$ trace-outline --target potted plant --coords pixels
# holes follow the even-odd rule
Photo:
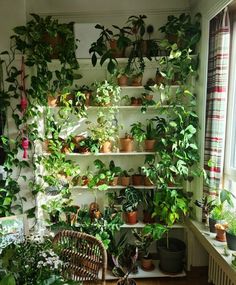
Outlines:
[[[184,242],[178,239],[174,238],[170,238],[168,235],[168,231],[172,226],[175,223],[183,218],[189,211],[189,198],[181,190],[171,189],[171,190],[166,187],[162,187],[160,190],[155,193],[154,202],[154,210],[153,217],[158,218],[160,222],[164,224],[166,229],[166,238],[160,239],[158,242],[158,248],[160,255],[160,267],[164,272],[177,273],[183,271],[183,260],[185,255],[185,251],[186,247]]]
[[[120,138],[120,150],[124,152],[133,152],[133,138],[130,134],[126,133],[125,134],[124,138]]]
[[[152,215],[154,212],[154,189],[150,189],[152,190],[147,190],[143,191],[142,206],[143,204],[143,222],[146,223],[152,223],[156,220],[152,217]]]
[[[142,168],[140,167],[139,166],[137,172],[135,172],[132,176],[132,185],[137,186],[143,185],[144,180],[144,176],[142,172]]]
[[[137,147],[140,152],[141,148],[141,144],[146,138],[146,136],[145,131],[141,122],[139,122],[131,124],[131,127],[130,132],[133,138],[137,141],[138,145]]]
[[[146,135],[144,143],[145,143],[145,150],[148,151],[153,151],[155,147],[156,141],[156,137],[157,137],[156,133],[156,129],[155,129],[153,120],[147,120],[146,131]]]
[[[118,179],[121,172],[122,172],[121,167],[116,166],[113,160],[111,160],[109,164],[109,168],[112,174],[113,178],[112,182],[111,180],[109,184],[112,186],[116,186],[118,183]]]
[[[136,224],[138,220],[137,215],[138,217],[138,213],[137,211],[138,205],[141,200],[141,197],[140,192],[133,187],[131,186],[129,186],[122,191],[121,190],[122,204],[122,211],[124,212],[125,216],[125,220],[127,224]]]
[[[121,185],[124,186],[129,186],[130,184],[130,178],[131,174],[130,174],[133,170],[132,168],[128,170],[125,170],[121,171]]]
[[[94,153],[98,153],[100,149],[99,143],[98,140],[93,140],[91,136],[87,136],[87,137],[79,141],[78,145],[77,150],[79,153],[87,153],[91,152]]]
[[[138,250],[136,246],[131,244],[127,243],[120,251],[116,257],[113,257],[113,259],[115,266],[112,271],[113,275],[120,278],[117,282],[117,285],[136,285],[136,283],[134,279],[130,279],[129,277],[130,273],[137,272],[137,265],[136,263],[138,255]]]
[[[145,227],[142,230],[134,229],[132,232],[136,240],[135,239],[135,243],[139,251],[139,253],[141,256],[141,268],[145,271],[150,271],[154,269],[156,267],[155,266],[151,257],[150,250],[150,248],[153,242],[154,241],[153,236],[149,231],[147,231]]]
[[[235,212],[231,211],[232,212],[228,212],[226,216],[226,221],[228,225],[226,229],[226,237],[227,245],[230,250],[236,250],[236,218]]]
[[[94,83],[95,89],[96,89],[94,95],[93,99],[93,103],[98,106],[107,106],[118,103],[120,99],[120,87],[113,83],[106,80],[105,81],[97,82]]]
[[[78,90],[79,91],[84,94],[85,98],[85,104],[86,106],[90,106],[91,102],[92,95],[92,91],[93,91],[91,87],[87,85],[83,85],[79,87]]]
[[[91,60],[92,60],[92,64],[94,67],[97,63],[98,56],[99,58],[100,56],[100,65],[104,65],[104,62],[108,61],[107,65],[107,69],[110,74],[114,74],[115,71],[118,63],[115,57],[113,49],[108,47],[113,38],[113,32],[109,29],[104,27],[104,26],[98,24],[94,26],[96,27],[94,28],[101,30],[100,34],[97,40],[91,44],[89,51],[92,55]]]
[[[115,75],[117,79],[117,82],[119,86],[127,86],[128,84],[129,76],[129,72],[124,68],[120,68],[116,71]]]
[[[63,207],[71,201],[67,200],[69,201],[64,201],[60,198],[54,198],[56,199],[52,199],[46,204],[42,205],[42,209],[47,213],[48,213],[49,217],[49,222],[53,224],[55,224],[59,222],[60,218],[60,213],[64,212],[63,211]]]
[[[89,180],[88,185],[88,187],[92,189],[92,188],[97,187],[99,191],[100,190],[107,190],[110,182],[113,181],[115,173],[110,170],[109,167],[107,167],[105,163],[98,159],[97,158],[94,162],[94,164],[96,171],[93,175],[93,177]]]
[[[111,26],[119,32],[116,34],[114,34],[114,38],[109,42],[113,44],[113,46],[112,47],[110,43],[110,47],[114,50],[114,56],[117,57],[123,57],[125,52],[125,50],[131,43],[130,34],[131,36],[131,28],[127,26],[121,27],[121,28],[116,25],[113,25]]]
[[[215,225],[218,224],[223,224],[224,222],[224,211],[226,202],[230,207],[233,207],[233,202],[232,198],[234,197],[231,192],[225,189],[221,189],[219,197],[218,200],[207,197],[203,197],[202,202],[200,201],[195,201],[195,204],[203,209],[204,215],[205,213],[207,221],[207,225],[209,222],[209,226],[210,232],[216,233]]]
[[[176,43],[178,44],[178,48],[183,49],[188,49],[195,50],[196,45],[199,41],[201,35],[200,22],[201,15],[199,13],[195,15],[193,20],[192,20],[190,15],[183,13],[182,14],[178,16],[173,16],[175,15],[168,16],[167,23],[159,29],[162,33],[165,33],[165,35],[170,44],[174,44]]]

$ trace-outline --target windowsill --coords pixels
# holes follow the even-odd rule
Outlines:
[[[232,258],[232,253],[235,253],[235,251],[229,250],[229,256],[225,256],[224,253],[224,247],[227,246],[226,242],[220,242],[215,239],[216,234],[214,233],[210,233],[203,223],[202,223],[189,219],[190,220],[186,220],[186,225],[189,230],[191,230],[196,238],[202,245],[205,249],[214,259],[218,260],[218,263],[221,264],[223,270],[230,276],[232,276],[232,280],[236,280],[236,271],[232,266],[231,262]]]

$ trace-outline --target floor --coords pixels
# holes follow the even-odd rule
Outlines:
[[[197,285],[201,284],[202,285],[207,285],[211,284],[207,282],[207,268],[203,267],[205,268],[196,268],[187,273],[187,277],[177,278],[165,278],[145,279],[135,279],[137,285]],[[116,285],[116,281],[108,281],[107,280],[106,285]]]

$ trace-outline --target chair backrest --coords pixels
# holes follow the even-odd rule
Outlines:
[[[63,230],[56,234],[53,240],[54,245],[57,249],[59,251],[59,255],[64,264],[63,267],[63,277],[67,279],[71,279],[77,281],[94,281],[89,283],[93,284],[100,283],[105,284],[105,276],[107,265],[107,255],[106,251],[102,242],[93,236],[83,233],[70,230]]]

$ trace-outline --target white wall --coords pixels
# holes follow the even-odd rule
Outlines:
[[[122,0],[118,1],[112,0],[95,0],[91,1],[85,0],[43,0],[39,1],[35,0],[27,0],[27,16],[28,18],[30,13],[36,13],[42,15],[50,15],[64,22],[73,21],[83,23],[100,23],[108,27],[112,24],[123,25],[130,15],[135,15],[144,14],[148,16],[147,24],[152,23],[155,28],[155,32],[154,37],[160,37],[158,31],[158,27],[165,23],[168,15],[173,14],[178,14],[184,11],[189,11],[189,4],[188,0],[178,0],[174,1],[170,0],[162,1],[164,0]]]
[[[26,9],[25,0],[0,0],[0,51],[6,50],[9,49],[10,41],[9,39],[12,34],[12,30],[15,26],[24,25],[26,20],[26,12],[25,14]]]

